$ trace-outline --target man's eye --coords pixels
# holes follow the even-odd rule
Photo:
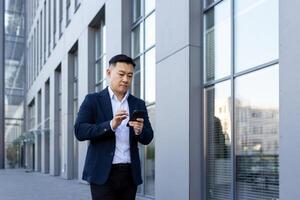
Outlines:
[[[119,76],[124,76],[124,74],[119,73]]]

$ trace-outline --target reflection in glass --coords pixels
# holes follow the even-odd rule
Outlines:
[[[101,59],[100,61],[96,63],[96,67],[95,74],[96,80],[95,78],[97,84],[98,83],[101,81],[102,77],[102,64]]]
[[[206,104],[205,106],[207,115],[206,116],[206,132],[207,154],[207,166],[206,164],[207,172],[206,176],[207,184],[207,199],[212,200],[217,200],[232,199],[232,169],[231,146],[231,94],[231,88],[230,81],[226,81],[218,84],[205,90],[205,100]]]
[[[152,48],[151,50],[146,53],[145,58],[145,98],[146,104],[149,104],[155,102],[155,87],[156,89],[155,79],[156,65],[155,60],[156,62],[155,55],[155,48]]]
[[[155,13],[152,14],[148,17],[145,19],[145,49],[147,49],[154,45],[155,43]]]
[[[206,0],[206,6],[208,6],[215,2],[217,0]]]
[[[250,195],[252,199],[279,199],[278,152],[279,136],[278,132],[279,112],[279,96],[278,65],[269,68],[260,70],[247,75],[236,78],[235,118],[236,142],[236,167],[237,173],[236,177],[237,195],[237,199],[249,199]]]
[[[141,59],[139,56],[138,58],[134,60],[134,61],[136,65],[134,71],[133,79],[132,80],[131,93],[135,96],[139,98],[143,98],[141,96],[141,76],[140,59]]]
[[[21,12],[23,13],[24,12],[25,4],[23,0],[5,0],[5,10],[7,11],[20,13]]]
[[[222,78],[230,74],[231,64],[231,19],[230,15],[231,11],[230,6],[230,1],[226,0],[220,3],[216,6],[208,11],[205,17],[205,34],[204,38],[205,48],[205,57],[204,55],[205,61],[205,81],[210,81]]]
[[[133,19],[134,23],[140,16],[141,18],[141,0],[134,0],[134,8],[133,15]]]
[[[240,71],[266,63],[278,58],[279,54],[279,15],[278,0],[241,0],[237,1],[236,0],[235,9],[238,12],[235,16],[235,43],[236,53],[235,60],[236,72],[240,72]]]
[[[132,32],[132,36],[133,46],[132,44],[133,56],[134,58],[140,54],[142,49],[143,49],[142,45],[143,43],[141,41],[143,37],[142,38],[142,33],[141,28],[140,30],[141,25],[138,25]]]
[[[5,67],[4,81],[5,87],[4,101],[5,105],[5,153],[5,168],[11,168],[20,167],[25,165],[22,155],[24,153],[25,145],[24,140],[22,139],[24,111],[23,106],[24,97],[25,73],[24,67],[25,67],[24,59],[25,53],[25,15],[24,11],[25,5],[25,1],[19,0],[5,0],[5,13],[0,13],[4,15],[4,28],[3,26],[5,35],[4,38],[5,47],[4,51],[5,57],[5,65],[0,67]],[[29,151],[29,146],[32,147],[32,143],[28,144],[28,149]],[[32,139],[33,134],[27,135]],[[34,124],[34,118],[30,122]],[[34,167],[30,161],[30,167]]]
[[[145,0],[145,15],[149,14],[151,11],[155,9],[155,0]]]
[[[145,194],[154,196],[155,192],[154,181],[155,183],[155,141],[153,140],[150,144],[145,147]],[[155,131],[155,118],[156,120],[155,113],[155,105],[147,107],[150,122],[153,128],[154,133]]]
[[[96,59],[100,58],[100,57],[102,53],[102,46],[101,33],[100,29],[97,29],[97,31],[95,31],[95,55]]]

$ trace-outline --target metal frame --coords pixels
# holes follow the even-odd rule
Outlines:
[[[4,37],[5,32],[4,27],[4,21],[5,5],[5,1],[2,1],[2,3],[0,3],[0,28],[1,26],[0,33],[0,81],[0,169],[4,169],[5,165],[5,150],[4,152],[5,146],[4,148],[5,142],[5,136],[4,119],[5,115],[4,110],[4,98],[5,92],[4,94],[5,80],[4,82],[5,76],[5,63],[4,58],[5,60],[4,53],[4,49],[6,48],[3,48],[5,44]]]

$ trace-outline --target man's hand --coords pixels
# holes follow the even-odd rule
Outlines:
[[[118,110],[115,115],[113,119],[112,120],[112,129],[115,130],[117,129],[120,124],[121,124],[123,120],[127,118],[128,114],[129,113],[125,110]]]
[[[138,135],[142,132],[144,123],[144,119],[142,118],[137,118],[136,121],[129,121],[129,125],[132,127],[133,127],[135,134]]]

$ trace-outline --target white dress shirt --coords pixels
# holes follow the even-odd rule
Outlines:
[[[115,152],[113,160],[113,164],[124,163],[130,163],[131,161],[130,154],[129,133],[129,127],[126,126],[129,120],[129,116],[127,118],[123,120],[121,124],[119,125],[115,131],[116,139],[116,145]],[[115,116],[116,112],[119,110],[125,110],[129,113],[129,108],[127,99],[129,95],[129,92],[127,92],[123,99],[120,102],[110,87],[108,87],[108,89],[111,101],[112,106],[113,116]],[[112,127],[112,120],[110,123],[111,129]]]

